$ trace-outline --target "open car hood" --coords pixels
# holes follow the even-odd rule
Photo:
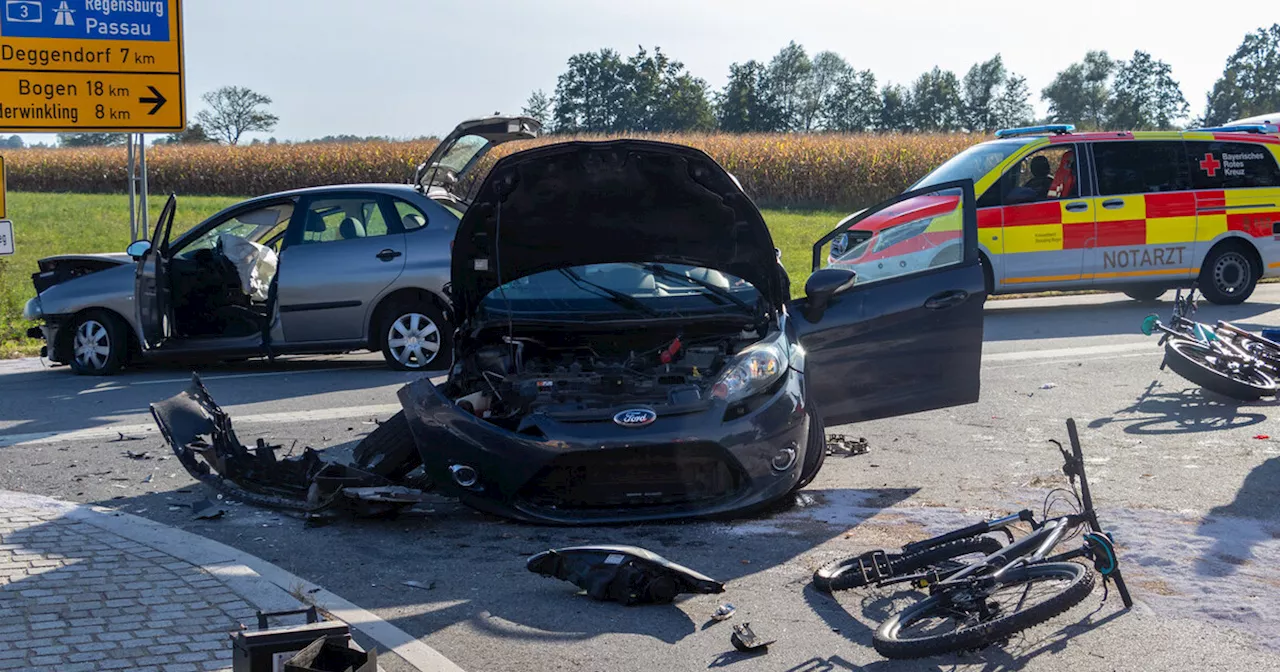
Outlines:
[[[782,272],[769,231],[758,209],[726,171],[702,151],[686,146],[642,140],[614,140],[599,142],[571,142],[530,149],[500,159],[491,170],[459,224],[452,257],[452,296],[459,324],[471,318],[486,295],[503,283],[539,272],[581,265],[619,262],[684,264],[720,270],[745,280],[776,307],[786,300]]]
[[[471,183],[465,178],[487,153],[495,146],[511,141],[537,138],[541,130],[541,123],[530,117],[491,116],[462,122],[438,144],[427,159],[417,167],[414,182],[424,193],[439,190],[445,191],[454,199],[465,203],[467,186]]]

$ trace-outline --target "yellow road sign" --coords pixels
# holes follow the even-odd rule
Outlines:
[[[0,131],[51,131],[177,132],[186,128],[181,0],[0,0]]]

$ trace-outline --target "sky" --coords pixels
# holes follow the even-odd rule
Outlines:
[[[1170,64],[1194,115],[1203,113],[1205,96],[1245,34],[1278,19],[1244,3],[1215,15],[1202,4],[1140,0],[1076,0],[1066,3],[989,0],[983,3],[838,0],[646,0],[642,2],[563,0],[184,0],[188,111],[192,115],[201,108],[200,95],[224,85],[246,86],[271,97],[280,122],[274,133],[249,136],[296,140],[341,134],[410,137],[446,134],[459,120],[498,112],[517,113],[535,88],[551,93],[570,55],[608,47],[630,56],[641,46],[658,46],[715,89],[723,87],[731,62],[769,59],[793,39],[811,53],[834,50],[856,68],[873,70],[880,82],[907,83],[936,65],[963,75],[971,65],[1000,52],[1008,69],[1027,78],[1038,114],[1045,112],[1038,93],[1059,71],[1095,48],[1126,58],[1139,48]],[[23,134],[30,141],[51,141],[50,136]]]

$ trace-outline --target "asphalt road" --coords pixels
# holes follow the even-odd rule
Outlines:
[[[1170,372],[1158,370],[1161,352],[1137,327],[1151,307],[1111,294],[989,302],[981,398],[978,404],[829,430],[868,438],[868,455],[832,458],[793,508],[751,520],[601,528],[545,528],[507,523],[442,501],[426,516],[389,521],[344,521],[316,529],[279,514],[236,505],[219,521],[192,521],[185,505],[203,495],[163,446],[150,422],[146,404],[180,391],[188,376],[182,369],[149,369],[103,379],[77,378],[64,368],[43,371],[35,362],[0,363],[0,487],[107,505],[182,527],[264,557],[392,621],[469,670],[701,670],[717,666],[741,670],[1150,670],[1280,669],[1280,495],[1280,432],[1270,419],[1275,401],[1238,405],[1203,394]],[[881,546],[894,546],[981,517],[1029,508],[1039,512],[1047,489],[1062,483],[1059,457],[1047,438],[1065,439],[1064,420],[1079,421],[1091,480],[1104,525],[1113,528],[1137,607],[1122,614],[1114,590],[1104,603],[1101,588],[1071,612],[1010,641],[1006,647],[912,663],[884,662],[869,645],[874,626],[904,594],[857,590],[830,598],[809,588],[809,575],[821,563]],[[342,452],[396,408],[394,392],[409,376],[384,370],[375,356],[251,363],[204,371],[207,387],[233,418],[244,443],[259,437]],[[529,574],[522,564],[528,555],[548,548],[587,542],[641,545],[727,583],[726,595],[689,597],[669,606],[629,608],[576,596],[572,585]],[[1200,306],[1202,320],[1227,319],[1249,328],[1280,325],[1280,285],[1264,285],[1243,307]],[[778,640],[766,656],[747,659],[729,646],[729,624],[748,620],[758,633]],[[724,600],[739,608],[731,623],[711,623],[709,614]],[[124,451],[148,451],[150,459],[128,459]]]

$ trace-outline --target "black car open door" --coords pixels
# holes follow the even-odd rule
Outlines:
[[[789,329],[805,350],[805,370],[809,396],[827,426],[886,417],[975,402],[979,392],[979,371],[983,333],[984,278],[978,255],[976,211],[973,183],[967,179],[910,191],[871,208],[842,223],[814,245],[814,272],[806,284],[806,296],[788,303]],[[824,246],[851,226],[875,232],[819,271]]]
[[[172,310],[171,291],[168,270],[169,262],[169,241],[171,229],[176,210],[176,196],[171,194],[158,219],[149,244],[138,257],[135,278],[135,295],[136,317],[142,333],[142,348],[147,349],[158,348],[172,334]]]

